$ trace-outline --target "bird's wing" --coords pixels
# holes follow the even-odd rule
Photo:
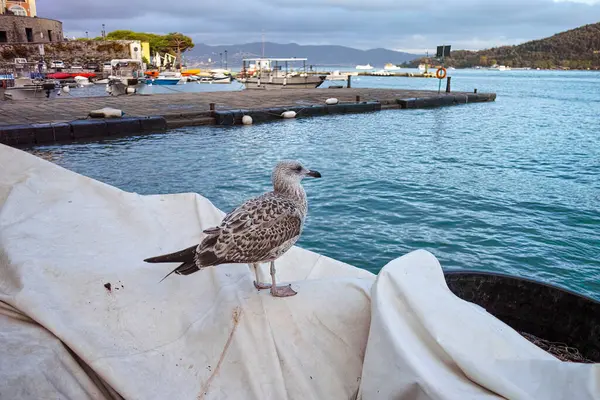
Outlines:
[[[200,247],[197,257],[200,264],[207,266],[223,263],[245,263],[263,261],[268,257],[271,251],[299,236],[302,230],[303,216],[292,201],[274,196],[265,195],[248,201],[226,216],[219,227],[219,233],[206,239]]]

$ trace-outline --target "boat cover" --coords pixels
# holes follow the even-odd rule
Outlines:
[[[173,275],[159,283],[175,264],[145,264],[142,259],[193,245],[202,239],[201,230],[217,224],[224,214],[197,193],[145,196],[129,193],[72,172],[20,150],[0,145],[0,399],[355,399],[600,399],[600,366],[560,362],[475,305],[459,299],[447,289],[439,262],[428,251],[414,251],[387,264],[377,277],[368,272],[294,246],[277,264],[278,279],[291,283],[298,296],[274,299],[267,291],[258,292],[253,285],[253,274],[247,265],[222,265],[187,276]],[[268,282],[267,266],[262,266],[262,278]]]

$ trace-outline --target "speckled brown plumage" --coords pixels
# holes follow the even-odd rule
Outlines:
[[[195,260],[198,267],[204,267],[227,263],[254,263],[267,262],[276,259],[288,250],[298,239],[301,233],[305,215],[295,202],[274,192],[270,192],[259,197],[249,200],[227,215],[219,226],[205,231],[208,235],[197,248]]]

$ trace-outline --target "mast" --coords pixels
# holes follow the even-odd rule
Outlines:
[[[265,47],[264,34],[264,30],[263,28],[261,36],[262,38],[262,58],[266,57],[265,56]]]

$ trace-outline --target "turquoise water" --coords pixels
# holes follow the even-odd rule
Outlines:
[[[497,102],[424,110],[392,110],[369,114],[319,117],[243,127],[193,127],[160,134],[88,143],[38,147],[32,150],[65,167],[129,191],[146,194],[196,191],[227,212],[244,200],[269,189],[270,170],[279,159],[294,158],[323,173],[323,179],[305,182],[309,200],[309,215],[300,246],[375,272],[391,260],[419,247],[433,252],[445,268],[464,268],[506,272],[558,284],[600,299],[600,72],[495,71],[452,71],[454,90],[496,91]],[[437,89],[436,79],[384,78],[355,79],[352,86]]]

